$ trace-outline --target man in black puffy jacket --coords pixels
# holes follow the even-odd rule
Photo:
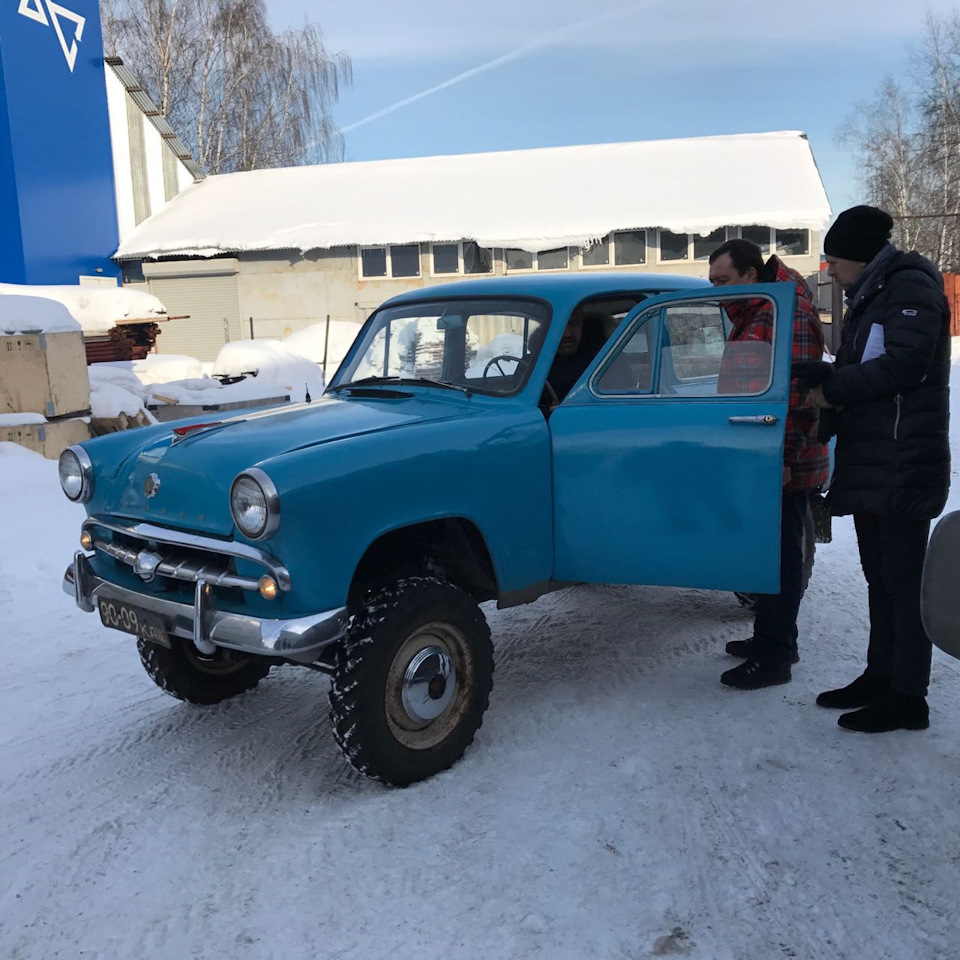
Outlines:
[[[821,693],[816,702],[823,707],[857,710],[839,716],[840,727],[865,732],[926,728],[929,724],[926,696],[931,664],[931,644],[920,619],[920,590],[922,569],[931,520],[943,510],[949,489],[950,459],[948,436],[950,339],[950,314],[940,273],[932,263],[915,252],[903,253],[889,242],[893,221],[887,213],[875,207],[859,206],[842,212],[823,239],[829,275],[836,278],[846,291],[847,307],[836,364],[821,385],[810,391],[808,402],[829,409],[822,419],[833,424],[837,439],[834,475],[829,496],[833,515],[853,514],[869,599],[870,629],[866,671],[846,687]]]

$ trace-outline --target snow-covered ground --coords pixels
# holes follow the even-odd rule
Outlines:
[[[850,520],[836,520],[834,542],[819,547],[815,573],[800,616],[802,658],[789,685],[746,694],[721,687],[725,641],[746,636],[750,624],[730,594],[608,585],[574,587],[511,611],[488,610],[497,649],[496,684],[486,722],[464,760],[442,776],[404,790],[385,789],[353,773],[335,749],[326,716],[326,679],[301,669],[279,668],[254,692],[213,708],[191,708],[161,693],[141,670],[132,640],[78,611],[59,588],[83,512],[60,495],[55,464],[0,443],[0,490],[4,543],[0,551],[0,602],[4,626],[4,669],[0,678],[0,957],[12,960],[185,960],[358,960],[436,957],[471,960],[691,957],[706,960],[860,958],[931,960],[960,955],[960,664],[934,651],[930,730],[868,737],[839,730],[835,713],[814,706],[816,692],[850,680],[862,669],[867,601]],[[948,509],[960,509],[960,411],[954,403],[954,487]],[[952,394],[960,397],[960,361],[954,359]]]

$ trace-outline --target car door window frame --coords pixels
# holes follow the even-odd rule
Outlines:
[[[591,396],[601,401],[622,401],[635,398],[658,399],[675,398],[689,400],[699,399],[722,400],[729,398],[763,397],[774,384],[774,362],[780,323],[777,302],[771,295],[758,291],[752,299],[768,300],[773,311],[773,338],[770,343],[770,369],[767,384],[762,391],[754,393],[728,393],[705,396],[701,394],[688,395],[661,392],[662,349],[664,341],[665,311],[678,304],[672,301],[649,306],[644,310],[642,304],[638,304],[638,313],[633,317],[624,318],[624,329],[619,336],[612,337],[606,355],[590,376],[587,386]],[[640,328],[652,321],[656,323],[655,338],[655,350],[655,355],[651,354],[651,382],[649,389],[601,390],[598,383],[621,354],[628,343]],[[722,315],[724,332],[724,345],[728,343],[732,326],[722,303],[745,299],[742,292],[730,293],[715,291],[711,295],[680,301],[685,308],[701,303],[718,304]]]

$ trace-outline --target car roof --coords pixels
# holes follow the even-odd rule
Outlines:
[[[436,298],[484,296],[531,296],[547,300],[560,299],[567,300],[607,294],[614,295],[636,292],[660,292],[709,286],[709,282],[701,278],[677,275],[650,273],[596,272],[591,271],[538,276],[534,274],[478,278],[427,286],[403,293],[384,301],[384,306]]]

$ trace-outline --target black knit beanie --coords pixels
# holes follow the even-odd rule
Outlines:
[[[894,222],[888,213],[876,207],[865,205],[859,205],[841,212],[824,237],[823,250],[826,255],[853,261],[867,263],[871,261],[889,241]]]

